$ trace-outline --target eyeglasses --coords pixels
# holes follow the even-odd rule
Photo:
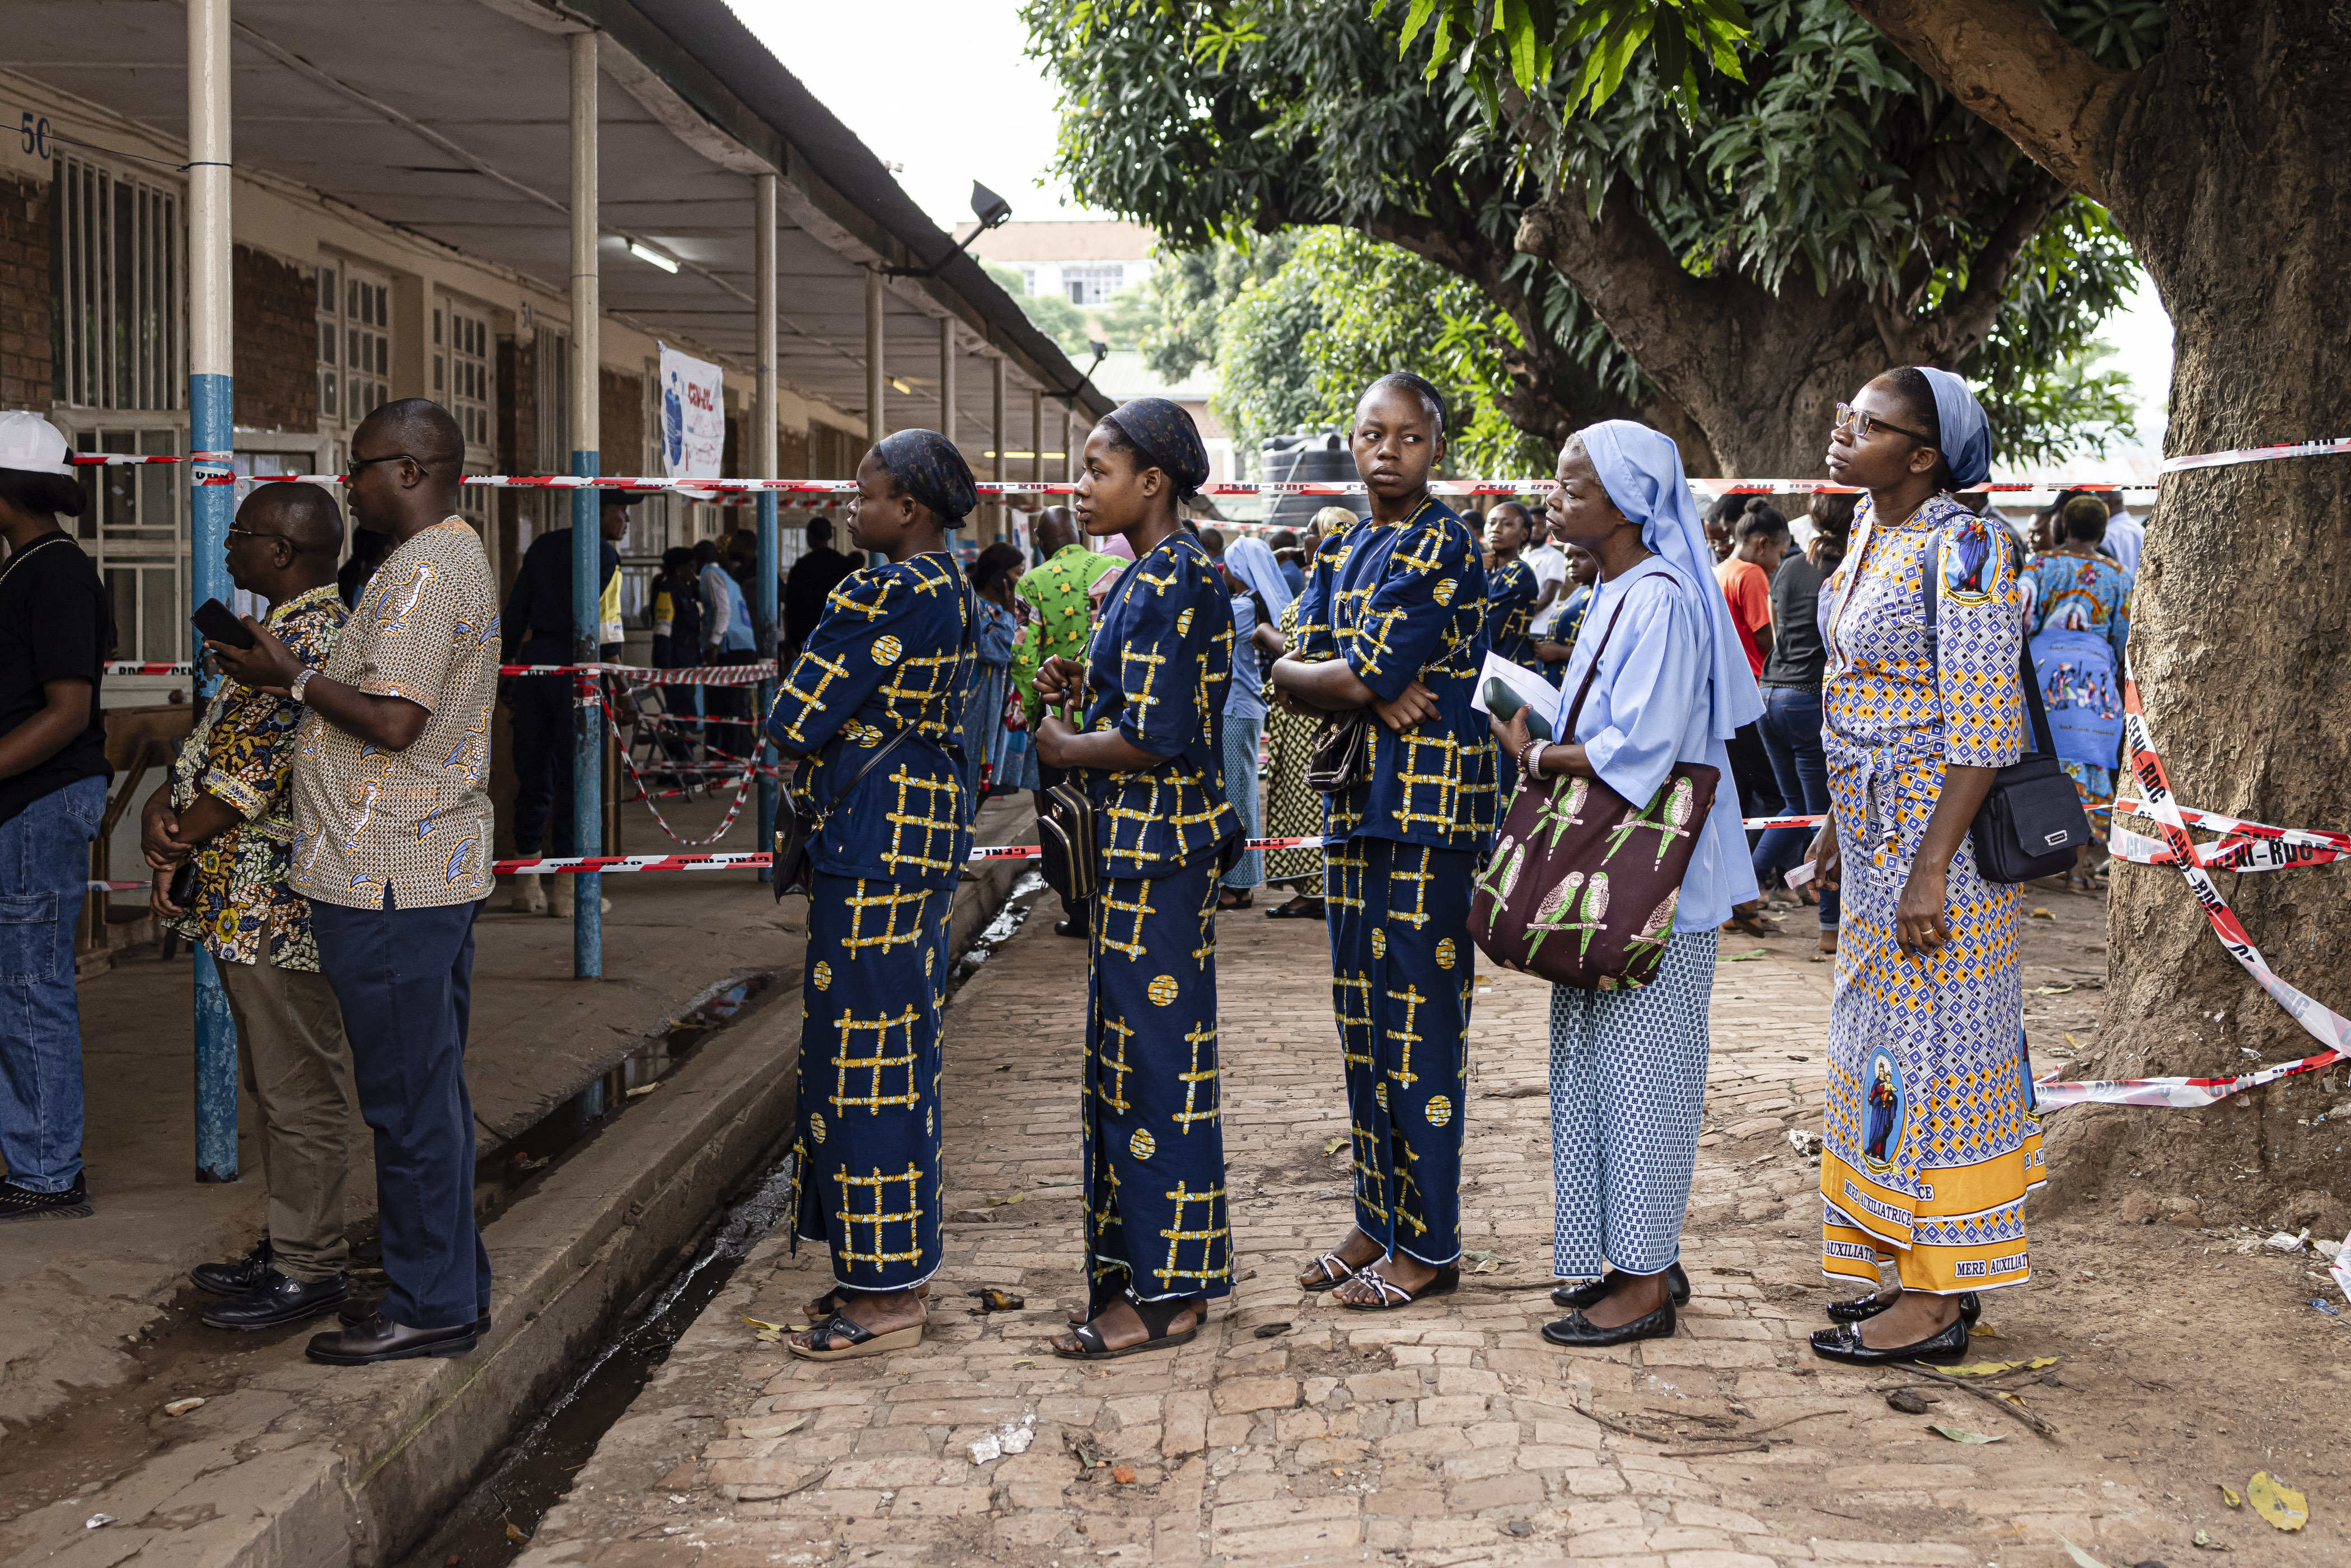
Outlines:
[[[225,541],[242,537],[266,541],[270,540],[287,541],[287,535],[262,533],[232,526],[225,533],[224,537]]]
[[[1837,432],[1851,432],[1855,440],[1866,440],[1881,430],[1901,434],[1920,442],[1933,444],[1933,438],[1924,434],[1892,424],[1865,413],[1856,410],[1847,403],[1838,402],[1832,427]]]
[[[397,452],[381,456],[362,459],[355,456],[350,459],[343,478],[347,484],[356,477],[360,470],[375,464],[403,459],[415,463],[421,471],[428,471],[428,465],[422,460],[403,452]]]

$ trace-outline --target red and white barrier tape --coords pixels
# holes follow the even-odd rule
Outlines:
[[[500,665],[500,675],[521,676],[563,674],[606,674],[622,675],[639,685],[753,685],[776,678],[777,664],[771,660],[747,664],[664,668],[611,664]],[[188,675],[195,673],[193,664],[114,660],[103,667],[109,675]]]

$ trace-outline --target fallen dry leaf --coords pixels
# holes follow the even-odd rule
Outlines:
[[[1133,1484],[1136,1479],[1136,1473],[1132,1467],[1123,1464],[1117,1464],[1111,1468],[1112,1478],[1114,1482],[1121,1485]]]
[[[509,1520],[505,1522],[505,1534],[509,1541],[518,1543],[527,1543],[529,1538]]]
[[[1962,1428],[1938,1424],[1929,1424],[1928,1428],[1949,1440],[1963,1444],[1989,1444],[2005,1440],[2001,1437],[1983,1434]]]
[[[2242,1499],[2238,1492],[2224,1483],[2217,1483],[2222,1494],[2225,1506],[2231,1510],[2241,1508]]]
[[[790,1421],[778,1424],[768,1424],[742,1428],[737,1436],[746,1439],[763,1439],[779,1437],[796,1431],[808,1425],[811,1416],[804,1415]]]
[[[2033,919],[2053,921],[2053,916],[2048,909],[2042,907],[2034,907],[2030,911],[2029,918]]]
[[[183,1416],[204,1405],[207,1401],[202,1396],[189,1396],[169,1402],[162,1406],[163,1413],[172,1416]]]
[[[1327,1158],[1349,1142],[1346,1135],[1333,1135],[1327,1138],[1322,1148],[1322,1155]]]
[[[987,1200],[990,1207],[999,1207],[1018,1204],[1025,1201],[1026,1192],[1016,1192],[1010,1196],[1004,1197],[992,1197]]]
[[[2276,1529],[2286,1531],[2298,1531],[2307,1524],[2309,1517],[2306,1497],[2304,1493],[2288,1487],[2263,1472],[2256,1472],[2249,1483],[2246,1492],[2253,1511]]]
[[[656,1082],[626,1090],[625,1094],[627,1098],[639,1098],[655,1092],[661,1085],[660,1082]],[[517,1539],[526,1539],[518,1536]]]
[[[2061,1535],[2059,1539],[2078,1568],[2107,1568],[2105,1564]]]

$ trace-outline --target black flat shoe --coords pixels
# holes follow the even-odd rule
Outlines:
[[[273,1271],[271,1243],[266,1236],[247,1257],[235,1262],[202,1264],[190,1270],[190,1279],[198,1288],[216,1295],[231,1297],[243,1296],[261,1288]]]
[[[1603,1348],[1642,1340],[1671,1337],[1676,1332],[1676,1313],[1670,1299],[1667,1304],[1654,1312],[1613,1328],[1595,1325],[1579,1310],[1544,1325],[1541,1333],[1547,1342],[1567,1348]]]
[[[393,1322],[378,1312],[359,1325],[312,1337],[305,1350],[309,1359],[329,1364],[357,1365],[422,1357],[454,1357],[467,1354],[475,1348],[477,1336],[475,1323],[429,1330],[413,1328]]]
[[[1871,1366],[1910,1362],[1949,1364],[1964,1361],[1969,1352],[1969,1325],[1964,1318],[1956,1318],[1946,1329],[1922,1341],[1902,1346],[1879,1349],[1863,1343],[1859,1324],[1849,1324],[1816,1331],[1810,1337],[1813,1353],[1823,1358],[1855,1365]]]
[[[1063,919],[1054,923],[1053,933],[1059,936],[1081,939],[1089,939],[1091,935],[1087,923]]]
[[[1265,912],[1266,919],[1308,919],[1322,920],[1327,918],[1323,901],[1316,900],[1301,905],[1284,904],[1270,908]]]
[[[1551,1298],[1557,1306],[1578,1312],[1595,1304],[1610,1291],[1613,1276],[1579,1286],[1559,1286],[1552,1291]],[[1687,1306],[1690,1297],[1690,1284],[1680,1264],[1675,1262],[1666,1270],[1669,1298],[1674,1307]]]
[[[1824,1312],[1835,1323],[1856,1323],[1874,1316],[1889,1307],[1899,1296],[1880,1297],[1873,1293],[1828,1303]],[[1970,1291],[1959,1296],[1959,1310],[1962,1320],[1971,1327],[1980,1317],[1980,1303],[1977,1293]]]
[[[322,1282],[295,1281],[272,1270],[267,1272],[265,1282],[251,1291],[219,1302],[202,1312],[201,1321],[207,1327],[244,1331],[260,1330],[305,1320],[339,1308],[349,1298],[346,1281],[340,1273]]]
[[[382,1298],[355,1299],[346,1301],[338,1313],[339,1321],[347,1326],[355,1327],[364,1322],[381,1311]],[[474,1326],[476,1334],[486,1334],[491,1330],[492,1317],[486,1312],[476,1319]]]

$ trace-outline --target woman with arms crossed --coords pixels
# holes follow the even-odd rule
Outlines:
[[[1823,884],[1843,887],[1822,1167],[1825,1272],[1872,1283],[1873,1292],[1828,1307],[1838,1326],[1812,1335],[1816,1354],[1854,1364],[1964,1359],[1978,1290],[2022,1283],[2029,1276],[2023,1201],[2044,1173],[2023,1058],[2017,886],[1984,881],[1968,835],[1999,768],[2017,761],[2027,742],[2020,661],[2024,625],[2015,548],[2004,528],[1974,515],[1946,492],[1983,480],[1992,455],[1985,414],[1956,375],[1905,367],[1874,380],[1839,410],[1825,459],[1832,479],[1868,491],[1856,508],[1850,553],[1839,570],[1823,694],[1832,812],[1813,852]],[[1876,1290],[1887,1258],[1897,1262],[1899,1291]],[[1927,594],[1938,595],[1937,638],[1927,632]]]
[[[1599,779],[1635,807],[1652,800],[1679,761],[1707,765],[1721,776],[1671,910],[1672,929],[1656,977],[1639,988],[1608,992],[1555,985],[1551,1017],[1556,1274],[1587,1283],[1553,1291],[1569,1314],[1541,1330],[1547,1341],[1573,1347],[1598,1347],[1674,1334],[1676,1308],[1690,1292],[1677,1257],[1704,1103],[1717,929],[1735,904],[1756,895],[1726,743],[1763,707],[1724,597],[1714,583],[1709,549],[1673,441],[1633,421],[1606,421],[1573,435],[1562,448],[1549,510],[1553,534],[1595,559],[1600,578],[1562,685],[1572,695],[1589,683],[1569,745],[1531,741],[1522,708],[1505,725],[1489,719],[1502,751],[1535,782],[1565,774]]]
[[[836,1286],[807,1309],[814,1326],[787,1342],[795,1355],[821,1361],[877,1354],[919,1343],[926,1317],[920,1297],[941,1260],[940,1028],[953,894],[970,848],[973,809],[957,738],[969,678],[977,602],[944,535],[977,501],[973,477],[953,443],[935,432],[908,429],[885,437],[860,464],[848,528],[855,549],[886,554],[887,565],[859,568],[838,585],[779,690],[765,730],[788,759],[802,762],[792,788],[826,817],[808,847],[812,867],[797,1116],[794,1239],[829,1244]]]
[[[1088,440],[1072,511],[1088,535],[1121,535],[1135,558],[1103,603],[1084,669],[1056,656],[1040,670],[1036,691],[1052,711],[1085,697],[1082,729],[1050,710],[1037,727],[1040,762],[1057,769],[1082,769],[1095,812],[1101,883],[1092,904],[1088,1042],[1083,1095],[1086,1307],[1084,1322],[1050,1342],[1058,1356],[1102,1360],[1188,1343],[1232,1280],[1217,1058],[1213,919],[1226,841],[1239,831],[1222,778],[1222,734],[1234,629],[1228,591],[1200,542],[1181,528],[1179,507],[1208,476],[1207,458],[1191,418],[1171,402],[1149,397],[1127,402],[1097,424]]]

